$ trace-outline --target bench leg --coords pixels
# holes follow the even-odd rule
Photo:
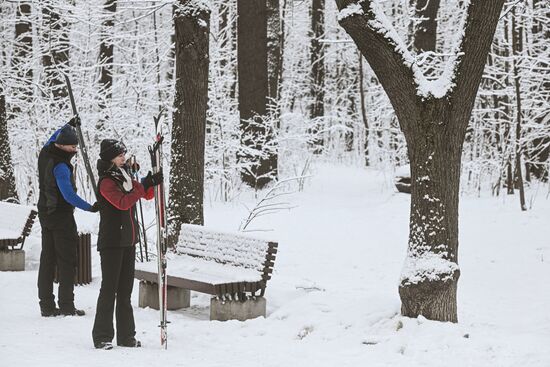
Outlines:
[[[0,251],[0,271],[25,271],[25,250],[8,250],[6,251]]]
[[[144,308],[148,307],[159,310],[158,284],[154,283],[140,281],[139,288],[139,307]],[[170,310],[174,310],[190,307],[190,291],[186,289],[168,286],[167,293],[167,302],[168,300],[167,309]]]
[[[245,321],[246,320],[256,318],[261,316],[266,317],[266,299],[263,297],[255,297],[255,299],[250,298],[244,301],[233,300],[229,301],[229,300],[224,301],[216,297],[211,298],[210,311],[210,320],[222,321],[233,320]]]

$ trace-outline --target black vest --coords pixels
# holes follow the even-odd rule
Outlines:
[[[97,195],[100,208],[100,218],[97,248],[98,251],[111,247],[129,247],[135,245],[139,240],[139,229],[136,214],[136,205],[132,206],[129,210],[120,210],[115,207],[98,192]],[[100,163],[98,161],[98,169],[100,177],[98,184],[98,191],[101,185],[104,180],[112,180],[116,183],[120,190],[124,192],[121,184],[118,180],[99,168]]]
[[[74,175],[74,169],[70,161],[75,154],[64,151],[56,147],[54,143],[50,143],[42,148],[38,160],[39,182],[39,198],[37,206],[40,214],[51,214],[58,211],[63,211],[70,212],[74,211],[74,207],[64,199],[57,185],[53,170],[56,165],[60,163],[66,163],[71,173],[71,184],[76,193],[76,187]]]

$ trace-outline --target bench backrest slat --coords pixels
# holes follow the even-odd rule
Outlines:
[[[209,230],[197,225],[183,224],[181,230],[176,250],[178,254],[202,258],[220,263],[257,270],[263,274],[266,266],[266,254],[272,255],[269,244],[273,242],[239,234],[226,233]],[[273,258],[271,261],[268,265],[272,265]]]

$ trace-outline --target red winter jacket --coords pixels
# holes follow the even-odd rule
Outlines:
[[[151,187],[146,191],[141,183],[132,180],[133,187],[131,191],[125,192],[120,183],[110,176],[103,176],[98,183],[98,199],[100,206],[100,221],[97,248],[99,250],[110,247],[126,247],[135,245],[138,241],[139,237],[139,230],[135,205],[139,199],[144,198],[150,201],[154,196],[154,189]]]

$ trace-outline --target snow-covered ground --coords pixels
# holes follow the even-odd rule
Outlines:
[[[240,366],[461,366],[499,366],[550,367],[550,200],[541,189],[531,211],[520,212],[517,197],[462,197],[460,211],[460,240],[459,323],[455,324],[400,317],[397,285],[406,250],[408,227],[409,195],[396,193],[381,173],[354,168],[320,167],[303,192],[292,195],[296,209],[261,218],[252,227],[274,230],[262,236],[272,237],[280,242],[274,275],[267,288],[268,317],[243,322],[209,322],[208,296],[193,293],[191,309],[169,312],[169,350],[159,349],[158,311],[137,308],[137,282],[133,298],[138,337],[145,347],[139,349],[115,348],[111,351],[93,350],[91,332],[100,282],[99,260],[94,250],[92,284],[75,289],[77,306],[87,312],[85,317],[41,318],[39,311],[36,285],[39,250],[38,224],[34,229],[35,235],[27,241],[27,271],[0,273],[0,366]],[[216,204],[206,208],[207,226],[234,232],[247,213],[242,204]]]

